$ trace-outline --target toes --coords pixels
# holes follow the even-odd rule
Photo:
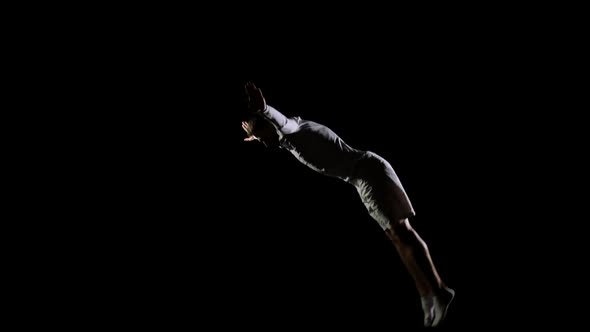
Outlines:
[[[432,325],[434,317],[434,308],[431,308],[427,311],[425,311],[424,320],[424,325],[425,327],[429,327]]]

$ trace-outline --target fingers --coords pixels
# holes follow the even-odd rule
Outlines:
[[[247,86],[245,87],[249,90],[254,89],[256,89],[256,85],[251,81],[248,81],[245,86]]]
[[[243,121],[242,123],[242,127],[245,132],[250,136],[252,133],[251,127],[250,126],[247,122]]]
[[[246,121],[242,121],[242,126],[243,130],[247,133],[248,137],[244,138],[244,141],[248,141],[247,142],[251,141],[258,140],[258,138],[252,134],[252,131],[250,126]]]
[[[245,86],[246,92],[248,96],[249,107],[252,111],[257,112],[264,110],[266,107],[266,103],[262,91],[254,83],[250,81]]]
[[[262,95],[261,90],[251,81],[249,81],[246,85],[246,89],[250,97],[257,97]]]
[[[245,88],[247,94],[249,98],[253,98],[252,97],[255,93],[257,89],[256,85],[252,82],[250,81],[246,83]]]

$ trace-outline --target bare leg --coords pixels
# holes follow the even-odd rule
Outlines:
[[[431,296],[435,290],[442,287],[442,281],[436,270],[431,258],[426,244],[419,236],[409,223],[405,218],[403,221],[386,230],[387,235],[393,243],[403,262],[406,267],[415,281],[420,297]]]
[[[392,224],[392,227],[386,230],[387,235],[393,243],[399,254],[403,263],[411,275],[415,282],[416,287],[422,300],[422,305],[424,312],[424,326],[437,326],[442,320],[446,314],[446,310],[454,295],[454,291],[445,286],[440,277],[433,263],[426,244],[412,227],[406,218],[400,222]]]

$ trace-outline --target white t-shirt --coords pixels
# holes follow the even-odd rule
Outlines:
[[[353,148],[347,144],[335,133],[329,128],[319,123],[295,117],[288,118],[273,107],[267,105],[267,109],[261,113],[275,126],[279,134],[281,146],[291,152],[301,163],[322,174],[329,176],[338,178],[348,182],[351,178],[358,160],[362,158],[367,152]]]

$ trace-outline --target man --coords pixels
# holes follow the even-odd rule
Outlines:
[[[408,218],[413,217],[415,213],[411,203],[396,173],[388,162],[378,155],[370,151],[362,151],[349,146],[336,134],[324,125],[297,117],[288,118],[271,106],[267,105],[261,90],[249,81],[246,86],[251,114],[248,120],[242,122],[242,128],[248,134],[244,141],[258,141],[267,146],[277,146],[288,150],[301,162],[315,171],[325,175],[338,178],[355,186],[370,216],[379,223],[397,250],[406,268],[413,278],[420,297],[424,316],[424,326],[438,326],[446,316],[447,309],[453,298],[455,292],[444,284],[436,270],[429,253],[427,246],[410,224]]]

